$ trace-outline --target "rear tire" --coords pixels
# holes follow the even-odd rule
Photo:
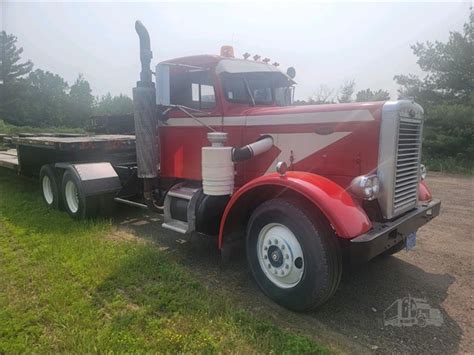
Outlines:
[[[262,204],[253,213],[248,224],[246,246],[247,257],[250,269],[258,285],[266,295],[282,306],[295,311],[302,311],[316,307],[327,301],[335,292],[339,284],[342,272],[342,257],[337,238],[331,230],[326,220],[317,212],[310,213],[287,200],[279,199],[273,199]]]
[[[85,196],[83,191],[81,182],[78,178],[72,171],[69,170],[64,173],[61,188],[63,199],[63,204],[66,211],[73,219],[84,219],[94,217],[97,215],[99,205],[98,196]]]
[[[44,201],[49,208],[56,209],[62,209],[62,201],[59,189],[58,177],[56,172],[53,167],[49,165],[45,165],[41,167],[39,178],[40,184],[40,188],[42,192],[42,196]]]

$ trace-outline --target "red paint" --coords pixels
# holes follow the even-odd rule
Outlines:
[[[276,173],[268,174],[257,178],[251,181],[238,190],[232,197],[226,208],[221,220],[218,244],[220,249],[222,245],[226,219],[233,206],[244,194],[257,187],[265,185],[283,186],[299,193],[314,203],[324,214],[334,228],[338,236],[347,239],[354,237],[366,232],[372,227],[372,223],[358,203],[352,198],[348,192],[332,181],[324,177],[305,172],[296,172],[292,171],[287,173],[285,177],[281,177]]]
[[[423,180],[421,180],[419,186],[419,194],[418,196],[420,201],[426,202],[432,200],[432,196],[431,192],[428,187],[425,181]]]
[[[307,171],[328,177],[345,187],[355,176],[375,172],[377,167],[380,123],[380,114],[382,103],[372,103],[370,107],[366,104],[336,105],[329,105],[294,107],[253,108],[250,113],[248,106],[242,107],[240,112],[232,111],[232,116],[244,116],[248,122],[253,117],[245,113],[264,115],[269,114],[275,115],[302,112],[333,112],[351,108],[355,109],[368,108],[374,118],[374,121],[326,123],[251,126],[246,124],[231,126],[227,125],[214,127],[229,134],[228,146],[242,146],[255,141],[263,134],[300,133],[313,133],[317,130],[329,129],[333,132],[350,132],[346,137],[307,157],[292,166],[291,170]],[[205,127],[196,126],[180,127],[172,127],[162,126],[161,131],[161,147],[163,156],[168,158],[162,160],[161,172],[163,176],[195,180],[201,180],[201,147],[209,145],[206,135],[209,130]],[[240,163],[236,165],[237,172],[236,181],[237,186],[241,186],[245,183],[265,173],[280,152],[278,148],[274,147],[268,152],[247,162]],[[175,155],[182,152],[186,158],[184,167],[176,163]],[[182,112],[173,112],[169,120],[186,117]],[[226,114],[214,112],[210,112],[214,117],[223,115],[222,121],[226,122]]]

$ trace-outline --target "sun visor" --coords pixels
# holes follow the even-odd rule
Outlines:
[[[249,61],[250,60],[228,59],[222,59],[216,67],[216,74],[229,73],[229,74],[250,73],[257,73],[268,72],[277,73],[282,75],[288,79],[291,83],[295,83],[294,80],[284,73],[282,72],[275,66],[261,62]]]

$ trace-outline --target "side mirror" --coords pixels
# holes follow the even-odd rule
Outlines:
[[[289,67],[287,70],[286,74],[292,79],[294,79],[296,75],[296,71],[294,67]]]
[[[170,69],[169,65],[163,64],[158,64],[156,67],[156,99],[157,105],[170,106]]]

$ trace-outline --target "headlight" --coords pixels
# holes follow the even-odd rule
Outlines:
[[[376,175],[372,175],[368,176],[362,175],[364,176],[359,176],[353,179],[350,186],[350,191],[356,196],[363,199],[370,200],[375,199],[380,191],[380,183],[379,179]]]
[[[420,164],[420,176],[422,180],[425,180],[427,176],[427,171],[426,167],[422,164]]]

